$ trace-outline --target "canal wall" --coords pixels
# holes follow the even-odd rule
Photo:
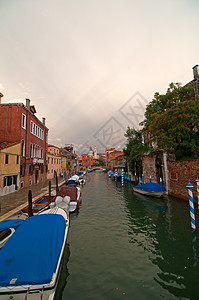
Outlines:
[[[189,179],[193,187],[193,192],[194,202],[198,201],[197,200],[197,191],[196,178],[199,177],[199,160],[194,160],[176,161],[174,155],[168,155],[162,151],[154,151],[154,152],[142,156],[142,162],[144,179],[145,183],[149,181],[151,176],[151,182],[160,183],[160,176],[163,181],[163,185],[166,187],[168,195],[172,196],[186,200],[189,200],[188,191],[186,187]]]

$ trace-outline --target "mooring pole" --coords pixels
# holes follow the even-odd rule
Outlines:
[[[121,182],[122,186],[124,186],[124,170],[122,169]]]
[[[198,211],[199,209],[199,181],[198,176],[196,180],[197,186],[197,191],[198,205]]]
[[[49,181],[49,202],[51,202],[51,181]]]
[[[32,192],[33,191],[29,190],[28,195],[28,213],[29,217],[33,216],[32,207]]]
[[[58,182],[57,172],[55,171],[53,172],[55,172],[56,186],[56,193],[57,195],[59,191]]]
[[[189,181],[187,185],[189,197],[190,212],[191,222],[191,226],[194,231],[196,229],[195,220],[194,206],[193,199],[193,195],[192,190],[193,186],[191,184],[189,179]]]
[[[117,168],[115,171],[115,181],[117,184]]]

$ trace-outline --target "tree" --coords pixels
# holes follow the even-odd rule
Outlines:
[[[199,103],[192,100],[187,100],[189,101],[179,102],[166,111],[156,116],[149,128],[150,133],[153,135],[153,140],[156,141],[159,147],[166,150],[171,153],[175,153],[176,159],[189,158],[198,158],[199,154]]]
[[[124,154],[127,158],[127,162],[129,166],[131,172],[134,172],[139,165],[141,165],[141,155],[148,151],[150,149],[148,145],[143,143],[143,134],[141,130],[137,130],[128,126],[125,135],[126,138],[127,136],[127,142],[126,146],[123,150]]]
[[[183,87],[182,88],[181,83],[175,83],[171,82],[169,86],[165,95],[164,94],[160,94],[157,92],[155,93],[154,98],[151,102],[147,105],[145,113],[145,117],[144,121],[141,122],[140,125],[144,126],[143,129],[145,131],[149,131],[150,126],[157,117],[158,116],[165,112],[175,105],[180,102],[186,101],[190,96],[193,90],[193,88],[189,86]]]

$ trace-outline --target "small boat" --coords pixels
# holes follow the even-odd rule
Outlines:
[[[78,187],[70,185],[61,188],[56,197],[54,203],[55,206],[56,204],[57,197],[60,197],[64,200],[66,196],[70,197],[69,208],[69,212],[73,212],[74,211],[78,208],[79,208],[80,202],[81,193],[81,189]],[[52,208],[53,203],[52,201],[51,206]]]
[[[80,179],[79,181],[79,185],[80,184],[84,185],[86,181],[84,180],[86,179]]]
[[[48,206],[49,204],[49,194],[47,194],[35,200],[32,204],[32,211],[35,215],[37,213]],[[22,209],[23,214],[24,213],[28,213],[29,211],[29,205],[28,205]],[[51,194],[51,201],[54,201],[55,198],[56,197]]]
[[[55,291],[58,280],[59,272],[61,265],[61,261],[67,237],[69,225],[69,220],[66,221],[64,217],[58,213],[45,213],[33,216],[27,219],[19,226],[15,232],[9,239],[7,243],[1,248],[0,263],[1,267],[0,280],[0,299],[13,299],[17,300],[22,299],[54,299]]]
[[[110,171],[109,170],[108,175],[110,177],[115,175],[114,172]]]
[[[166,191],[166,188],[161,185],[160,185],[156,183],[152,183],[150,178],[150,182],[143,184],[134,186],[133,189],[136,192],[145,195],[155,197],[159,197],[163,196]]]

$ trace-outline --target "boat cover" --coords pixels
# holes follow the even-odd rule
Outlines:
[[[137,185],[133,187],[139,189],[140,189],[144,191],[151,192],[165,192],[166,190],[166,188],[158,184],[150,182],[148,182],[148,183],[140,185]]]
[[[57,196],[66,197],[64,196],[69,196],[71,201],[77,201],[77,187],[73,186],[65,186],[67,187],[62,187],[58,193]]]
[[[12,228],[16,229],[17,228],[25,221],[21,219],[12,219],[10,220],[5,220],[1,222],[0,223],[0,231],[7,229]]]
[[[62,247],[64,241],[65,227],[65,219],[60,215],[54,215],[45,214],[33,216],[27,219],[23,222],[0,251],[0,286],[4,286],[23,285],[28,284],[32,285],[50,283],[52,276],[56,269]]]

